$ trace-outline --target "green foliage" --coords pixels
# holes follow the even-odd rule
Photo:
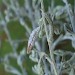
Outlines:
[[[61,75],[59,74],[64,75],[65,73],[68,75],[74,75],[75,65],[75,43],[75,21],[74,23],[75,18],[74,14],[75,14],[74,0],[70,1],[72,0],[0,0],[0,39],[0,74],[3,75]],[[28,56],[27,53],[30,53]]]

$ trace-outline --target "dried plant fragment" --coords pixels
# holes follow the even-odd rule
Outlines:
[[[38,28],[34,29],[30,35],[28,42],[27,53],[28,55],[30,53],[32,48],[34,45],[39,33],[40,29],[40,27],[36,27]]]

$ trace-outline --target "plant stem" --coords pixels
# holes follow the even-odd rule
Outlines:
[[[68,1],[67,0],[63,0],[64,4],[65,2],[67,12],[69,16],[71,23],[74,33],[75,31],[75,20],[74,22],[75,17],[73,13],[74,12],[70,12],[70,9],[72,11],[70,7],[69,6]]]
[[[53,38],[53,28],[50,23],[50,26],[49,24],[50,30],[49,34],[50,33],[52,35],[49,36],[48,32],[46,23],[45,19],[45,15],[44,10],[43,0],[41,0],[41,5],[42,15],[44,26],[46,34],[47,40],[49,46],[50,56],[53,63],[52,64],[52,65],[55,75],[58,75],[55,64],[54,59],[53,52],[54,51],[50,50],[53,40],[52,42]]]

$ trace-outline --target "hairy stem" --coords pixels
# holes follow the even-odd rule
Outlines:
[[[42,15],[44,26],[46,34],[47,40],[49,47],[51,60],[53,61],[52,65],[55,75],[58,75],[55,65],[53,54],[52,50],[50,50],[52,42],[53,36],[52,38],[53,34],[53,28],[50,24],[49,26],[50,28],[50,32],[49,32],[51,35],[51,37],[49,36],[46,23],[45,19],[45,15],[44,10],[43,0],[41,0],[41,5]]]

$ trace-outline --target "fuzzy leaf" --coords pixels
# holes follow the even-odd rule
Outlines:
[[[75,75],[74,73],[74,69],[72,68],[69,74],[70,75]]]
[[[32,61],[37,62],[38,62],[38,56],[36,52],[32,50],[32,52],[30,56],[29,57]]]
[[[5,64],[5,70],[8,72],[18,75],[22,75],[17,69],[9,65]]]
[[[33,72],[37,74],[38,75],[43,75],[43,71],[41,66],[39,65],[34,65],[34,67],[32,67]]]

